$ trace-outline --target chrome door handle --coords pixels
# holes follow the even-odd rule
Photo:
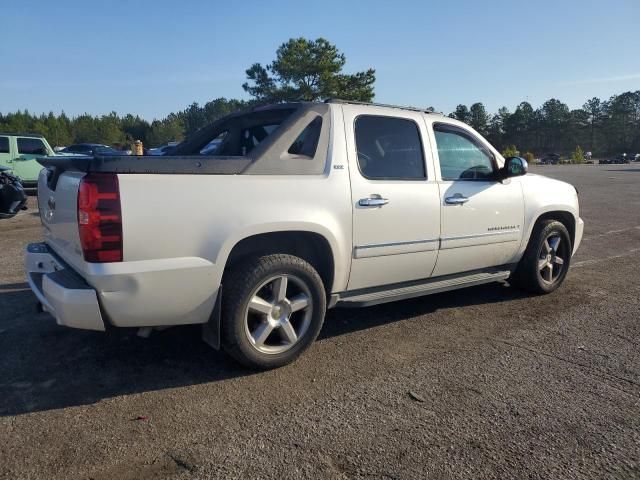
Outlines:
[[[359,206],[370,207],[380,207],[385,205],[389,203],[389,199],[383,198],[379,194],[374,194],[370,197],[361,199],[358,201]]]
[[[445,203],[449,205],[461,205],[465,203],[469,200],[468,198],[461,195],[461,194],[457,194],[455,195],[450,197],[446,197],[445,199]]]

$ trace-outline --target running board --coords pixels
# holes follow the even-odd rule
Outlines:
[[[348,292],[339,293],[336,306],[347,307],[364,307],[384,303],[454,290],[467,287],[506,280],[510,275],[512,270],[504,269],[485,271],[461,275],[451,275],[439,278],[392,285],[386,287]]]

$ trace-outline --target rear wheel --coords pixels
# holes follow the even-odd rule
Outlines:
[[[278,367],[292,362],[315,340],[322,326],[326,309],[326,294],[320,276],[310,264],[295,256],[280,254],[250,259],[233,268],[224,281],[222,308],[223,348],[240,362],[252,368],[265,369]]]
[[[571,239],[567,229],[561,222],[554,220],[545,220],[540,222],[535,226],[525,253],[512,277],[511,281],[517,286],[525,290],[535,293],[550,293],[559,287],[565,279],[571,261],[572,247]]]

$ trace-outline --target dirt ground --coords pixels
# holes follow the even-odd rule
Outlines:
[[[534,166],[534,172],[569,181],[579,188],[585,237],[563,288],[548,296],[529,296],[500,283],[363,309],[330,311],[320,338],[294,365],[264,373],[250,373],[200,341],[197,327],[172,328],[143,339],[130,330],[106,334],[59,328],[47,314],[36,314],[35,299],[25,283],[22,262],[24,244],[40,240],[40,222],[33,208],[13,219],[0,221],[0,479],[265,478],[640,478],[640,165],[620,166]]]

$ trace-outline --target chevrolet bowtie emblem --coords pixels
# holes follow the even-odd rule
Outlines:
[[[51,221],[53,218],[56,205],[55,201],[55,197],[50,196],[47,202],[47,209],[45,213],[45,217],[47,221]]]

